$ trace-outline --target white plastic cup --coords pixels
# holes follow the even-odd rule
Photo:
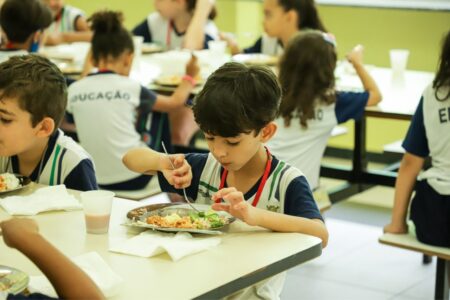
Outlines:
[[[391,68],[394,75],[400,75],[400,76],[404,75],[406,68],[409,55],[409,50],[405,49],[393,49],[389,51],[390,55],[390,58]]]
[[[144,39],[142,36],[133,36],[134,51],[134,55],[135,59],[139,59],[142,53],[142,47]]]
[[[113,192],[100,190],[81,192],[81,200],[83,207],[85,216],[86,226],[87,233],[102,234],[108,232],[110,216],[111,214],[112,202],[115,194]]]
[[[208,47],[211,53],[212,53],[215,55],[223,56],[226,53],[227,45],[226,41],[218,40],[211,40],[213,41],[208,41]]]

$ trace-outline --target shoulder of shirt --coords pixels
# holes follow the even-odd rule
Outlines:
[[[162,17],[160,13],[156,12],[152,12],[154,13],[149,14],[147,18],[147,20],[151,21],[152,22],[158,22],[163,23],[161,22],[167,23],[168,21],[168,20]]]
[[[276,165],[273,172],[276,172],[278,168],[282,168],[278,171],[284,173],[281,175],[285,176],[289,176],[292,180],[293,179],[297,177],[304,177],[306,178],[302,171],[286,162],[282,160],[280,160],[274,156],[273,157],[276,163]]]
[[[59,135],[56,144],[66,150],[65,157],[66,157],[71,160],[69,161],[74,161],[78,164],[81,160],[88,159],[92,161],[92,159],[88,152],[77,143],[71,138],[67,136],[65,136],[63,132],[59,129]]]
[[[84,11],[76,7],[69,5],[64,5],[64,8],[65,10],[70,12],[71,13],[79,14],[84,15]]]

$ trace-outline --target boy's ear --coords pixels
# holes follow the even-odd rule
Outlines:
[[[261,142],[265,143],[266,142],[270,140],[275,134],[277,130],[277,126],[275,122],[271,121],[273,122],[268,123],[266,126],[261,129]]]
[[[126,54],[124,61],[124,65],[127,67],[131,66],[133,62],[134,56],[134,52],[130,52],[129,54]]]
[[[299,16],[296,10],[292,9],[287,12],[287,19],[292,25],[292,23],[297,25],[295,26],[299,26],[296,24],[299,24]]]
[[[55,123],[53,119],[49,117],[44,117],[44,118],[41,122],[37,124],[36,129],[37,127],[37,134],[36,132],[37,137],[47,137],[51,135],[54,131],[55,127]]]

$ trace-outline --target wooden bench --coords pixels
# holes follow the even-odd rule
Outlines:
[[[380,243],[405,249],[419,252],[425,255],[436,256],[437,258],[436,278],[435,285],[435,295],[434,299],[445,300],[449,300],[450,258],[450,248],[432,246],[419,242],[413,232],[406,234],[396,234],[384,233],[379,239]]]

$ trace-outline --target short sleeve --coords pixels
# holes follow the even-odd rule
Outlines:
[[[147,19],[143,19],[145,20],[139,24],[135,27],[134,27],[132,31],[133,35],[140,36],[141,36],[145,39],[143,41],[144,43],[148,43],[152,42],[152,38],[150,30],[148,24]]]
[[[190,186],[186,190],[187,196],[191,199],[195,200],[197,197],[198,189],[200,181],[200,177],[206,164],[207,159],[209,154],[191,153],[190,154],[186,154],[185,158],[191,166],[193,175],[192,181]],[[182,189],[176,189],[171,185],[167,181],[162,172],[158,172],[158,178],[161,190],[164,192],[171,192],[183,195]]]
[[[95,172],[93,164],[90,159],[84,159],[71,171],[65,179],[64,183],[67,188],[82,191],[97,190],[98,188],[96,180]]]
[[[209,48],[208,43],[210,41],[216,40],[214,38],[214,37],[208,34],[205,34],[204,45],[203,44],[203,49],[207,49]]]
[[[251,54],[252,53],[261,53],[262,51],[262,37],[258,39],[253,46],[246,48],[242,51],[245,53]]]
[[[149,107],[150,110],[154,105],[156,101],[157,95],[152,91],[142,86],[141,85],[140,98],[140,105],[145,105]]]
[[[346,122],[351,119],[358,120],[363,116],[369,97],[369,92],[338,92],[336,95],[336,101],[335,112],[337,120],[339,124]]]
[[[424,123],[423,112],[423,97],[422,97],[417,108],[412,120],[405,138],[403,142],[402,147],[408,152],[414,155],[422,157],[429,157],[429,150]]]
[[[289,215],[307,218],[310,219],[319,219],[323,221],[322,217],[315,201],[312,194],[309,184],[304,176],[299,176],[294,179],[288,186],[286,191],[285,206],[284,213]]]

